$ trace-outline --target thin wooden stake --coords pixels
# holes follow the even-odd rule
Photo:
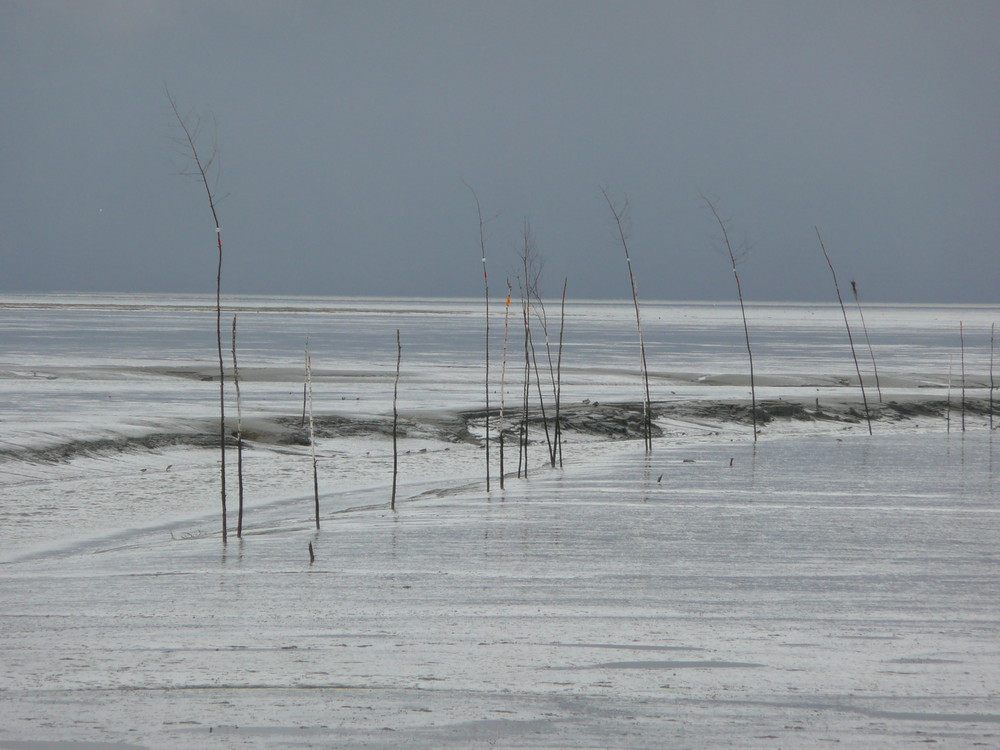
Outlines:
[[[308,415],[310,446],[313,478],[315,527],[320,529],[320,507],[318,485],[318,467],[314,423],[314,418],[311,357],[308,350],[308,339],[305,348],[306,381],[308,392]]]
[[[560,398],[559,390],[558,363],[553,361],[552,346],[549,334],[547,314],[536,282],[533,289],[535,316],[539,323],[543,332],[546,358],[555,411],[554,422],[551,434],[541,387],[541,378],[538,368],[534,344],[532,340],[532,358],[535,369],[537,388],[551,467],[555,468],[558,459],[560,434],[558,423],[558,417]],[[564,313],[565,288],[564,283],[563,296],[563,311]],[[557,352],[557,361],[561,354]]]
[[[816,231],[823,254],[827,262],[831,272],[837,296],[842,312],[853,358],[859,380],[859,384],[862,395],[869,434],[873,435],[870,412],[852,335],[846,311],[840,291],[835,271],[831,260],[827,252],[817,226]]]
[[[561,401],[561,372],[564,338],[566,293],[569,279],[565,277],[562,292],[560,311],[560,324],[556,370],[555,422],[556,443],[558,451],[558,458],[560,467],[563,465],[560,415]]]
[[[522,477],[522,467],[524,479],[528,477],[528,418],[531,372],[529,354],[530,332],[529,303],[521,289],[522,295],[521,299],[524,333],[524,373],[522,414],[520,436],[518,477]]]
[[[390,508],[395,511],[397,486],[398,466],[398,452],[397,441],[398,419],[397,401],[398,397],[398,389],[400,377],[401,353],[401,342],[399,328],[396,332],[397,353],[396,370],[393,393],[393,468],[391,501]]]
[[[529,328],[529,338],[531,358],[532,365],[535,373],[535,383],[539,401],[540,414],[542,418],[543,428],[550,460],[550,465],[554,468],[556,455],[549,428],[549,426],[542,389],[541,377],[538,366],[534,340],[530,333]]]
[[[752,423],[754,442],[758,440],[757,412],[756,403],[754,366],[746,313],[741,284],[737,269],[737,258],[730,241],[726,225],[719,214],[715,203],[702,194],[702,197],[721,229],[730,260],[738,294],[738,298],[741,309],[746,348],[748,353],[752,407]]]
[[[219,152],[214,147],[208,157],[203,160],[197,148],[196,143],[200,121],[189,127],[188,122],[181,116],[176,103],[165,84],[165,92],[174,114],[183,133],[183,142],[194,164],[194,170],[184,173],[200,182],[205,190],[217,238],[216,309],[216,326],[219,373],[220,445],[220,474],[222,541],[227,544],[226,445],[225,406],[225,369],[223,353],[221,313],[221,282],[223,255],[220,223],[217,215],[215,194],[207,176]]]
[[[947,389],[946,412],[946,432],[950,434],[951,408],[952,377],[953,369],[953,355],[949,355],[949,363]]]
[[[242,533],[244,506],[243,454],[242,419],[240,381],[239,368],[237,358],[237,317],[234,313],[232,325],[232,348],[233,378],[236,396],[237,416],[237,426],[236,430],[237,448],[238,507],[237,537],[241,539]]]
[[[959,325],[960,341],[960,356],[961,378],[961,430],[964,434],[966,430],[965,415],[966,417],[966,380],[965,369],[964,346],[964,330],[962,321],[961,320]]]
[[[485,423],[485,447],[486,491],[489,492],[491,488],[490,446],[490,427],[489,423],[490,403],[490,393],[489,370],[490,359],[489,352],[489,292],[484,228],[485,224],[482,213],[480,201],[474,189],[463,181],[465,185],[473,195],[476,205],[479,224],[479,234],[484,284],[485,314],[485,408],[486,412]]]
[[[624,203],[621,209],[617,208],[612,201],[606,189],[600,188],[613,216],[624,252],[628,270],[636,318],[640,352],[640,367],[645,389],[645,399],[643,403],[643,416],[644,438],[646,452],[652,452],[652,427],[651,404],[648,371],[640,315],[640,309],[637,291],[637,286],[633,270],[624,227],[624,223],[628,210],[628,198],[624,198]]]
[[[989,373],[989,381],[990,385],[989,390],[989,424],[991,432],[994,428],[993,418],[994,416],[994,392],[995,388],[994,381],[994,361],[995,339],[995,329],[996,323],[991,323],[991,337]]]
[[[504,332],[501,368],[500,387],[499,432],[499,452],[500,488],[504,490],[505,476],[504,452],[505,408],[505,379],[507,359],[509,332],[509,314],[512,289],[511,283],[508,277],[507,282],[507,295],[505,303],[504,320]]]
[[[876,361],[859,297],[856,281],[852,280],[851,283],[852,292],[856,302],[866,341],[873,367],[875,382],[880,403],[884,402],[883,401]]]

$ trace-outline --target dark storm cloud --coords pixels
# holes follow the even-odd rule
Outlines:
[[[629,288],[599,187],[631,196],[631,245],[643,298],[731,299],[733,279],[715,246],[718,233],[701,205],[700,193],[716,195],[736,237],[753,248],[740,270],[749,299],[830,299],[831,289],[813,227],[818,225],[842,276],[857,279],[866,299],[990,302],[997,300],[1000,175],[997,141],[1000,14],[995,3],[611,2],[54,2],[0,2],[0,151],[3,290],[207,291],[212,288],[214,234],[202,193],[176,174],[186,165],[174,154],[165,82],[184,110],[214,118],[222,170],[218,187],[227,261],[224,286],[228,292],[477,296],[479,292],[478,223],[464,179],[476,188],[488,216],[488,252],[497,290],[512,268],[522,220],[529,217],[552,293],[568,275],[573,296],[627,297]]]

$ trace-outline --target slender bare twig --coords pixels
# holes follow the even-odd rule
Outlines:
[[[238,508],[237,537],[241,539],[242,533],[244,506],[243,455],[242,415],[240,381],[239,368],[237,358],[237,316],[234,314],[232,325],[232,347],[233,379],[236,397],[237,415],[236,435],[237,447]]]
[[[953,355],[949,355],[949,362],[947,388],[946,413],[946,432],[950,433],[951,410],[952,402],[951,398],[952,388],[953,359]]]
[[[964,434],[966,430],[965,418],[966,414],[966,382],[965,369],[964,346],[964,328],[961,320],[959,325],[960,343],[960,360],[961,382],[961,430]]]
[[[489,416],[490,412],[489,351],[489,293],[484,226],[485,226],[480,202],[474,189],[463,180],[463,183],[472,194],[476,204],[479,227],[479,234],[484,284],[485,312],[485,402],[486,418],[485,451],[486,473],[486,491],[490,492],[491,486],[490,453],[490,433]]]
[[[500,399],[498,432],[499,446],[499,455],[500,487],[504,490],[505,476],[504,452],[505,408],[505,380],[509,333],[509,313],[512,289],[511,282],[507,278],[507,295],[505,303],[504,320],[504,332],[500,384]]]
[[[758,438],[757,415],[755,385],[754,365],[748,327],[747,318],[741,284],[737,269],[737,255],[732,246],[726,224],[718,212],[716,202],[703,195],[701,197],[719,225],[721,230],[730,261],[736,285],[742,317],[746,347],[748,354],[750,378],[752,409],[752,424],[754,440],[756,442]]]
[[[617,207],[611,199],[606,189],[602,187],[601,191],[608,205],[613,217],[625,255],[629,275],[637,325],[640,353],[640,365],[645,391],[645,399],[643,403],[643,420],[645,448],[648,453],[652,450],[652,424],[650,391],[645,349],[642,330],[636,280],[633,272],[624,224],[627,220],[629,204],[626,196],[621,207]]]
[[[191,124],[181,115],[176,102],[165,85],[165,92],[176,120],[183,134],[182,144],[193,163],[193,170],[184,171],[183,175],[192,177],[202,184],[205,190],[217,238],[216,317],[217,346],[219,370],[220,440],[220,478],[222,517],[222,541],[227,543],[226,450],[225,404],[225,369],[223,353],[221,313],[221,281],[223,254],[221,230],[216,207],[217,202],[214,190],[209,181],[209,173],[218,154],[217,148],[213,146],[208,156],[203,158],[196,145],[201,123],[199,119]]]
[[[540,324],[543,334],[548,371],[555,411],[552,435],[550,440],[544,401],[540,406],[545,427],[550,459],[550,464],[553,469],[561,458],[561,429],[559,421],[561,394],[561,364],[565,318],[565,301],[568,279],[564,280],[560,309],[560,328],[556,355],[553,358],[552,345],[549,333],[546,309],[540,294],[536,277],[533,288],[535,318]],[[535,366],[540,402],[541,400],[541,383],[536,361]]]
[[[880,403],[884,402],[883,401],[876,361],[859,297],[856,281],[852,280],[851,283],[852,291],[856,302],[866,341],[873,367],[875,382]]]
[[[852,335],[846,311],[833,265],[827,252],[817,226],[816,231],[822,251],[831,272],[837,296],[842,312],[853,358],[859,380],[859,384],[862,395],[869,435],[873,434],[871,420],[870,412]]]
[[[401,349],[400,331],[397,328],[396,333],[397,353],[396,370],[393,393],[393,471],[391,501],[391,509],[395,511],[398,469],[398,450],[397,445],[398,413],[397,406],[399,379],[400,379]]]
[[[521,306],[524,334],[523,344],[524,354],[524,374],[522,400],[522,413],[519,437],[519,450],[518,477],[528,477],[528,424],[531,371],[529,354],[530,340],[530,328],[529,305],[523,286],[519,278],[519,291],[521,298]]]
[[[568,278],[565,278],[563,286],[560,309],[560,325],[558,345],[558,352],[556,370],[555,426],[556,438],[556,442],[558,449],[558,458],[560,466],[562,466],[562,448],[560,415],[561,395],[561,370],[564,339],[566,294],[568,283]]]
[[[545,403],[542,391],[541,377],[540,377],[534,340],[530,333],[529,328],[529,338],[531,359],[535,374],[535,381],[539,402],[540,413],[542,418],[543,428],[551,466],[555,466],[555,454],[550,432]]]
[[[996,324],[994,321],[991,326],[989,377],[989,413],[990,411],[989,422],[990,430],[994,430],[994,392],[995,388],[994,381],[994,361],[995,339],[995,328]]]
[[[554,382],[554,375],[543,306],[538,289],[541,265],[528,220],[524,219],[523,246],[521,257],[525,281],[525,290],[526,337],[530,354],[530,367],[534,368],[536,389],[538,396],[543,428],[551,465],[555,466],[555,456],[542,389],[541,377],[538,366],[536,350],[530,320],[533,312],[541,325],[549,357],[550,376]]]
[[[553,403],[558,402],[558,394],[556,373],[547,323],[547,314],[536,283],[533,289],[534,302],[532,306],[536,318],[541,328],[543,337],[550,383],[552,391]],[[558,428],[554,425],[551,435],[548,421],[544,398],[542,392],[542,380],[538,365],[533,334],[531,350],[540,407],[551,467],[555,468],[557,457],[558,435]]]
[[[306,383],[308,392],[308,414],[310,449],[313,478],[315,527],[320,529],[320,509],[318,485],[318,463],[316,451],[316,445],[314,421],[314,409],[312,379],[312,366],[311,357],[309,353],[307,340],[305,350]]]

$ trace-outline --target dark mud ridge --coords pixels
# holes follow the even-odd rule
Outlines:
[[[206,419],[191,421],[182,428],[142,435],[73,440],[47,446],[0,449],[0,463],[11,461],[62,463],[81,457],[99,457],[122,453],[143,453],[175,448],[218,448],[219,442],[218,420]],[[643,404],[639,402],[600,403],[579,402],[562,406],[558,418],[562,434],[613,440],[641,439],[643,435]],[[652,403],[652,436],[663,437],[668,426],[671,432],[716,431],[735,424],[751,426],[753,410],[747,401],[680,401]],[[481,444],[487,415],[486,410],[440,411],[411,412],[398,421],[398,438],[416,438],[456,444]],[[866,420],[863,403],[850,401],[773,400],[757,402],[757,419],[759,428],[778,422],[799,422],[859,424]],[[249,447],[260,449],[309,446],[309,426],[299,417],[284,416],[243,420],[243,440]],[[318,439],[392,438],[392,418],[380,416],[324,414],[314,417],[313,428]],[[868,404],[872,422],[961,419],[961,404],[942,400],[913,400]],[[544,441],[546,426],[551,433],[555,423],[554,409],[547,407],[544,416],[539,408],[529,410],[527,422],[529,438],[532,442]],[[990,413],[990,403],[985,399],[968,399],[964,406],[966,418],[986,419]],[[507,412],[504,421],[504,434],[508,440],[516,441],[521,421],[521,412]],[[231,423],[226,444],[236,446],[235,425]],[[489,413],[491,428],[496,429],[499,412],[493,409]]]
[[[866,420],[864,403],[847,401],[821,401],[817,399],[811,402],[788,400],[760,401],[757,405],[757,419],[759,424],[765,425],[780,420],[823,422],[861,423]],[[753,421],[751,404],[744,402],[698,402],[657,403],[652,406],[655,417],[680,419],[697,418],[725,423],[731,422],[750,425]],[[919,419],[939,419],[960,418],[963,404],[944,400],[915,400],[905,402],[895,401],[868,403],[868,411],[873,422],[896,422]],[[989,417],[991,404],[985,399],[968,399],[963,406],[967,417]],[[995,407],[994,412],[1000,414]]]

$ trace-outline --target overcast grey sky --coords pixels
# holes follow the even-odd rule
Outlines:
[[[832,285],[814,234],[818,225],[844,284],[855,278],[869,301],[997,302],[1000,282],[1000,2],[758,0],[753,2],[421,2],[269,2],[249,0],[86,0],[0,0],[0,242],[2,291],[204,291],[214,289],[214,230],[202,190],[176,173],[185,165],[174,154],[166,83],[183,110],[215,117],[222,170],[218,186],[225,252],[224,293],[478,296],[482,288],[476,207],[462,179],[475,187],[488,217],[487,246],[491,284],[498,296],[514,266],[523,220],[528,217],[544,263],[543,290],[555,294],[566,276],[573,297],[628,297],[628,279],[600,187],[631,200],[630,244],[641,297],[648,299],[733,299],[735,286],[699,194],[715,195],[736,239],[752,247],[739,269],[750,300],[832,300]]]

